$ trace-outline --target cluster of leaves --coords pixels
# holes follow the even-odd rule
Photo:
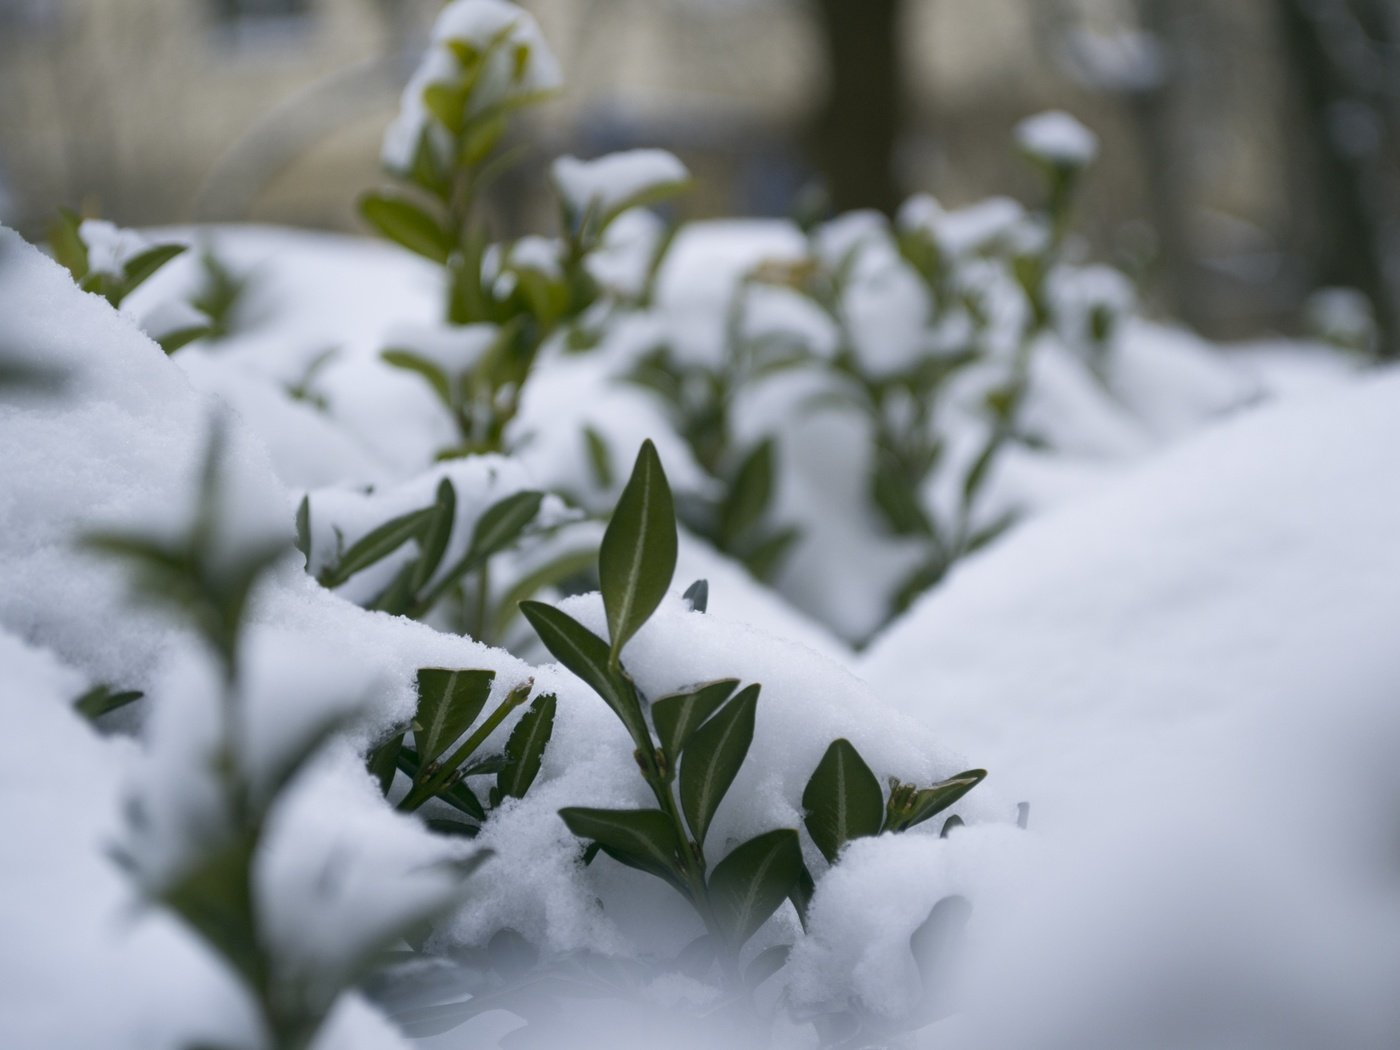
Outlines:
[[[669,409],[678,434],[684,439],[698,463],[720,484],[714,497],[695,496],[679,502],[678,512],[688,528],[743,564],[757,580],[771,580],[800,536],[799,528],[774,521],[774,503],[778,473],[778,448],[775,438],[765,438],[745,448],[737,447],[733,437],[734,402],[741,390],[779,372],[814,363],[809,351],[801,343],[775,336],[761,339],[746,337],[742,329],[744,293],[750,282],[740,284],[726,319],[725,353],[719,364],[677,361],[664,346],[645,356],[629,374],[629,380],[659,394]]]
[[[600,853],[666,881],[692,905],[707,928],[704,939],[689,951],[729,970],[737,965],[741,949],[785,901],[791,901],[803,923],[814,884],[795,828],[777,828],[751,838],[712,863],[706,852],[712,820],[750,753],[761,686],[729,679],[707,682],[649,702],[622,663],[624,648],[658,608],[671,584],[676,563],[677,531],[673,499],[655,447],[645,443],[605,534],[599,557],[599,574],[608,630],[604,640],[560,609],[530,601],[521,607],[549,651],[606,701],[632,739],[639,771],[657,803],[653,808],[624,810],[571,807],[559,812],[569,829],[587,842],[589,855]],[[845,843],[859,836],[907,830],[951,806],[986,775],[977,769],[923,790],[895,781],[887,803],[878,782],[848,740],[832,743],[803,793],[807,829],[817,850],[833,864]],[[783,963],[787,948],[772,949],[750,962],[747,977],[755,984]]]
[[[488,818],[488,810],[507,798],[523,798],[537,776],[553,730],[557,701],[553,693],[538,696],[512,730],[503,753],[483,756],[477,753],[509,715],[528,700],[534,684],[528,681],[512,689],[468,737],[452,747],[473,725],[488,703],[496,673],[485,670],[421,669],[417,676],[419,703],[412,722],[369,753],[368,764],[387,798],[398,771],[408,779],[409,788],[396,805],[400,811],[412,812],[434,799],[456,811],[456,816],[428,819],[428,827],[442,833],[474,837]],[[467,778],[495,776],[485,806]],[[413,744],[405,743],[411,731]]]
[[[186,245],[173,243],[155,244],[138,251],[121,262],[121,271],[117,273],[91,266],[91,250],[83,234],[84,220],[75,213],[65,209],[60,211],[51,226],[49,243],[55,259],[68,270],[82,290],[103,296],[113,307],[119,307],[126,298],[168,263],[186,251]],[[209,334],[209,325],[202,320],[161,334],[157,341],[168,354],[172,354],[189,343]]]
[[[576,576],[592,559],[592,553],[567,550],[548,559],[524,576],[510,580],[502,594],[493,588],[491,572],[495,556],[519,548],[546,530],[539,518],[545,495],[537,491],[519,491],[491,504],[477,518],[465,551],[449,564],[445,560],[459,511],[457,489],[446,477],[439,483],[433,503],[387,520],[335,555],[317,573],[317,580],[329,589],[339,587],[355,576],[406,549],[413,551],[384,589],[364,604],[367,608],[423,620],[444,606],[455,614],[451,626],[482,641],[495,644],[504,638],[521,600]],[[306,556],[308,568],[316,563],[311,547],[311,498],[304,497],[297,514],[298,546]]]
[[[571,347],[587,346],[595,337],[580,321],[602,294],[586,263],[614,221],[627,211],[678,190],[680,185],[653,186],[605,210],[592,206],[578,214],[560,190],[561,240],[557,243],[526,237],[512,244],[493,244],[481,213],[483,194],[518,161],[518,150],[502,149],[513,115],[547,99],[550,94],[524,89],[531,48],[508,26],[480,47],[467,40],[453,39],[444,42],[458,66],[454,80],[429,84],[422,97],[429,116],[407,170],[390,172],[400,184],[396,190],[371,192],[360,200],[361,216],[380,234],[444,269],[447,292],[445,319],[450,326],[490,325],[494,333],[485,352],[463,371],[450,370],[416,347],[391,347],[382,355],[386,363],[423,377],[458,428],[460,444],[443,452],[444,457],[503,450],[507,426],[517,413],[522,392],[547,338],[564,328]],[[490,75],[505,56],[516,87],[503,93]],[[663,237],[650,271],[654,275],[669,239]]]
[[[259,1011],[265,1044],[278,1050],[300,1050],[311,1045],[339,996],[375,968],[385,950],[440,912],[450,900],[416,910],[396,926],[367,938],[364,949],[338,961],[311,981],[287,979],[262,922],[254,873],[271,818],[290,786],[348,717],[344,711],[326,715],[283,743],[276,760],[245,754],[236,728],[241,718],[241,643],[248,597],[266,570],[291,550],[285,541],[267,541],[231,553],[218,521],[223,440],[221,427],[216,427],[209,443],[201,479],[199,509],[188,531],[175,538],[109,532],[91,537],[91,547],[128,562],[136,572],[139,595],[146,601],[169,607],[198,631],[222,668],[221,729],[214,753],[207,757],[220,794],[218,827],[202,827],[192,853],[173,873],[146,874],[138,852],[119,850],[118,857],[149,897],[179,917],[240,979]],[[79,710],[94,717],[137,697],[101,689],[79,700]],[[147,819],[139,796],[128,805],[132,830],[139,834]],[[485,858],[481,854],[457,865],[463,878]]]

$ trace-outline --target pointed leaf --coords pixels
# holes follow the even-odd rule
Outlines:
[[[622,863],[658,876],[677,886],[681,885],[681,870],[678,859],[680,846],[671,823],[660,810],[618,810],[572,807],[558,811],[572,833],[596,843],[605,852]]]
[[[188,246],[178,244],[164,244],[154,246],[138,254],[127,262],[124,267],[124,277],[125,285],[123,296],[133,291],[169,262],[186,251]]]
[[[702,845],[715,812],[742,765],[752,741],[759,686],[754,684],[747,687],[710,719],[692,733],[686,745],[679,778],[681,804],[689,827],[697,843]]]
[[[739,683],[738,679],[725,679],[700,685],[691,690],[659,698],[651,705],[653,719],[661,745],[674,764],[681,754],[692,732],[732,696]]]
[[[453,248],[452,239],[435,218],[417,206],[404,199],[384,194],[370,193],[361,200],[360,211],[365,220],[383,235],[411,251],[441,265],[447,262]]]
[[[538,774],[544,752],[553,731],[557,700],[553,694],[545,694],[537,698],[512,731],[506,745],[506,764],[497,777],[497,789],[502,797],[523,798]]]
[[[397,517],[377,527],[356,543],[343,555],[338,564],[325,571],[320,578],[323,585],[332,588],[341,585],[357,573],[388,556],[408,541],[418,539],[431,523],[436,508],[426,508]]]
[[[788,897],[799,880],[803,865],[798,835],[794,829],[778,829],[760,835],[737,847],[716,865],[709,881],[709,895],[720,923],[735,948],[742,946]]]
[[[481,515],[474,528],[469,548],[469,556],[478,562],[512,545],[536,517],[543,501],[543,494],[535,491],[525,491],[516,493],[494,504]]]
[[[802,799],[806,813],[805,825],[814,843],[828,861],[833,863],[842,846],[853,838],[879,834],[884,818],[884,799],[878,780],[850,742],[839,738],[829,746],[805,788]]]
[[[367,756],[366,763],[368,770],[380,787],[381,794],[387,797],[398,767],[398,758],[403,745],[405,734],[399,733],[372,750]]]
[[[616,667],[623,647],[658,607],[670,585],[677,560],[677,529],[672,495],[654,444],[648,439],[641,447],[632,474],[623,491],[604,536],[599,553],[600,581],[611,641],[610,662]]]
[[[978,769],[964,772],[916,793],[911,814],[902,826],[907,829],[925,821],[953,805],[980,783],[987,775],[987,771]]]
[[[75,710],[89,720],[94,721],[100,717],[138,700],[144,696],[144,692],[115,690],[106,685],[98,685],[82,695],[73,704]]]
[[[772,499],[774,466],[774,445],[772,439],[767,439],[756,446],[740,466],[720,513],[720,532],[726,547],[731,546],[760,522]]]
[[[772,946],[759,953],[745,968],[744,979],[749,988],[755,988],[774,975],[785,965],[792,952],[792,945],[781,944]]]
[[[543,603],[530,601],[519,604],[521,610],[551,654],[597,693],[613,709],[638,746],[650,746],[649,737],[643,718],[639,699],[629,679],[609,665],[607,644],[565,613]]]
[[[444,478],[438,486],[433,513],[426,526],[420,539],[421,552],[412,574],[411,589],[416,592],[426,585],[435,573],[447,549],[456,515],[456,491],[450,480]]]
[[[444,407],[450,410],[455,408],[451,382],[448,377],[437,364],[410,350],[398,348],[391,348],[383,351],[379,357],[389,366],[418,375],[428,383]]]
[[[449,747],[470,728],[487,703],[496,672],[487,670],[458,670],[426,668],[418,671],[417,678],[419,702],[414,722],[414,739],[420,761],[426,765],[436,762]]]

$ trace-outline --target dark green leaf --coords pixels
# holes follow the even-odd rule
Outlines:
[[[497,788],[502,797],[523,798],[538,774],[543,754],[552,734],[557,702],[553,693],[539,696],[513,729],[506,745],[506,766],[497,776]]]
[[[654,444],[648,439],[642,446],[630,478],[621,495],[602,542],[599,555],[600,581],[611,641],[610,661],[616,667],[623,647],[658,607],[670,584],[677,560],[677,529],[672,495]]]
[[[690,734],[679,776],[680,799],[687,822],[696,842],[702,845],[715,812],[742,765],[752,741],[759,686],[755,683],[745,688],[710,719]]]
[[[594,476],[594,480],[598,487],[605,490],[611,489],[613,482],[613,471],[610,454],[605,440],[593,427],[585,425],[583,432],[590,463]]]
[[[192,326],[175,329],[159,337],[156,341],[163,351],[169,356],[191,343],[210,334],[212,330],[208,324],[199,324]]]
[[[428,383],[444,407],[450,410],[455,410],[455,400],[453,396],[451,381],[437,364],[410,350],[397,348],[383,350],[380,356],[383,361],[392,367],[419,375]]]
[[[480,826],[448,818],[434,818],[426,821],[426,826],[430,831],[448,836],[457,837],[475,838],[480,832]]]
[[[394,616],[405,615],[411,605],[413,596],[413,588],[412,584],[416,570],[416,563],[411,562],[402,566],[385,589],[380,592],[366,607],[372,610],[385,612]]]
[[[450,480],[443,478],[437,489],[433,514],[423,531],[420,541],[421,552],[412,574],[411,589],[415,593],[426,585],[435,573],[447,549],[456,515],[456,491]]]
[[[474,528],[469,548],[469,557],[478,562],[514,544],[538,514],[543,498],[541,492],[525,491],[516,493],[494,504],[481,515]]]
[[[760,835],[737,847],[715,866],[709,881],[709,895],[720,923],[735,948],[742,946],[788,897],[799,880],[803,865],[798,835],[794,829],[778,829]]]
[[[724,679],[698,686],[691,690],[659,698],[652,705],[652,716],[661,745],[674,764],[681,754],[692,732],[732,696],[739,683],[738,679]]]
[[[338,564],[322,573],[320,580],[324,586],[332,588],[341,585],[357,573],[381,560],[411,540],[419,540],[431,524],[437,508],[431,507],[397,517],[377,527],[356,543],[343,555]]]
[[[309,494],[304,496],[299,504],[295,519],[296,547],[303,554],[307,568],[309,569],[311,552],[310,513]]]
[[[94,721],[102,716],[126,706],[144,696],[143,692],[114,690],[107,685],[97,685],[74,701],[74,709],[90,721]]]
[[[50,228],[49,243],[55,259],[71,273],[75,281],[82,281],[89,273],[89,255],[87,247],[80,236],[81,217],[66,209],[60,209]]]
[[[731,547],[761,521],[772,499],[774,466],[774,445],[771,438],[756,445],[739,468],[720,513],[720,532],[723,544],[727,548]]]
[[[801,802],[806,812],[805,825],[815,845],[828,861],[834,863],[843,845],[854,838],[879,834],[884,818],[884,798],[878,780],[850,742],[839,738],[829,746],[805,788]]]
[[[441,265],[447,262],[453,248],[452,238],[439,222],[421,208],[402,198],[379,193],[369,193],[360,201],[360,211],[365,220],[383,235],[411,251]]]
[[[987,771],[978,769],[964,772],[930,787],[918,791],[915,795],[911,814],[902,825],[902,829],[907,829],[925,821],[953,805],[981,782],[987,775]]]
[[[520,603],[521,610],[551,654],[597,693],[613,709],[638,746],[650,746],[638,696],[629,679],[609,665],[607,644],[565,613],[543,603],[529,601]]]
[[[367,757],[366,762],[368,770],[380,787],[381,794],[387,797],[397,769],[399,756],[403,745],[405,734],[399,733],[372,750]]]
[[[560,810],[560,815],[573,834],[596,843],[608,855],[625,864],[658,876],[677,886],[681,885],[681,869],[678,858],[680,846],[670,821],[660,810],[616,810],[572,807]]]
[[[414,722],[414,739],[420,761],[428,765],[436,762],[449,747],[470,728],[487,703],[496,672],[487,670],[456,670],[428,668],[417,671],[419,702]]]
[[[964,826],[964,821],[956,815],[952,815],[945,822],[940,833],[940,838],[947,838],[954,829]]]
[[[186,251],[188,247],[178,244],[164,244],[154,246],[138,254],[125,264],[123,277],[124,281],[123,297],[136,289],[169,262]]]

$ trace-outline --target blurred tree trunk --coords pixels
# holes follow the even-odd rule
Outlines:
[[[904,82],[899,32],[904,0],[813,0],[827,55],[828,89],[816,123],[814,151],[825,176],[834,207],[840,210],[865,207],[892,213],[903,198],[896,173],[896,152],[904,121]]]
[[[1364,27],[1344,0],[1276,0],[1284,53],[1297,94],[1301,118],[1296,127],[1299,161],[1308,165],[1313,187],[1313,207],[1320,222],[1320,234],[1311,253],[1314,279],[1318,285],[1342,285],[1358,289],[1371,299],[1380,329],[1382,356],[1400,357],[1400,319],[1388,256],[1390,248],[1384,204],[1386,195],[1394,192],[1393,180],[1377,169],[1385,165],[1387,115],[1367,95],[1366,51],[1357,35]]]

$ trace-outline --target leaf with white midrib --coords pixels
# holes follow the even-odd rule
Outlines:
[[[688,691],[662,697],[653,702],[651,709],[658,736],[663,748],[673,761],[681,755],[694,729],[730,698],[740,682],[736,679],[723,679],[697,686]]]
[[[485,705],[496,672],[485,670],[456,670],[425,668],[418,672],[420,703],[416,723],[422,727],[421,734],[416,728],[414,735],[421,762],[425,767],[438,759],[458,736],[467,730]]]
[[[734,947],[738,947],[748,940],[789,895],[798,881],[802,868],[801,851],[796,832],[791,829],[778,829],[760,835],[738,846],[716,866],[709,882],[710,895]]]
[[[506,766],[498,776],[497,784],[502,795],[522,798],[537,774],[542,756],[553,730],[556,697],[552,694],[546,694],[535,701],[511,733],[506,745],[508,760]]]
[[[599,552],[599,576],[611,641],[610,662],[615,666],[625,645],[657,608],[669,587],[676,566],[677,538],[674,503],[656,448],[649,439],[643,443],[632,472],[606,530]]]
[[[829,862],[834,862],[842,846],[851,839],[879,833],[883,820],[883,796],[877,779],[851,743],[839,738],[830,745],[805,788],[802,801],[807,814],[805,824],[814,843]]]
[[[712,818],[742,765],[752,741],[759,686],[754,684],[744,689],[691,735],[680,770],[680,795],[683,811],[695,841],[703,846]]]

